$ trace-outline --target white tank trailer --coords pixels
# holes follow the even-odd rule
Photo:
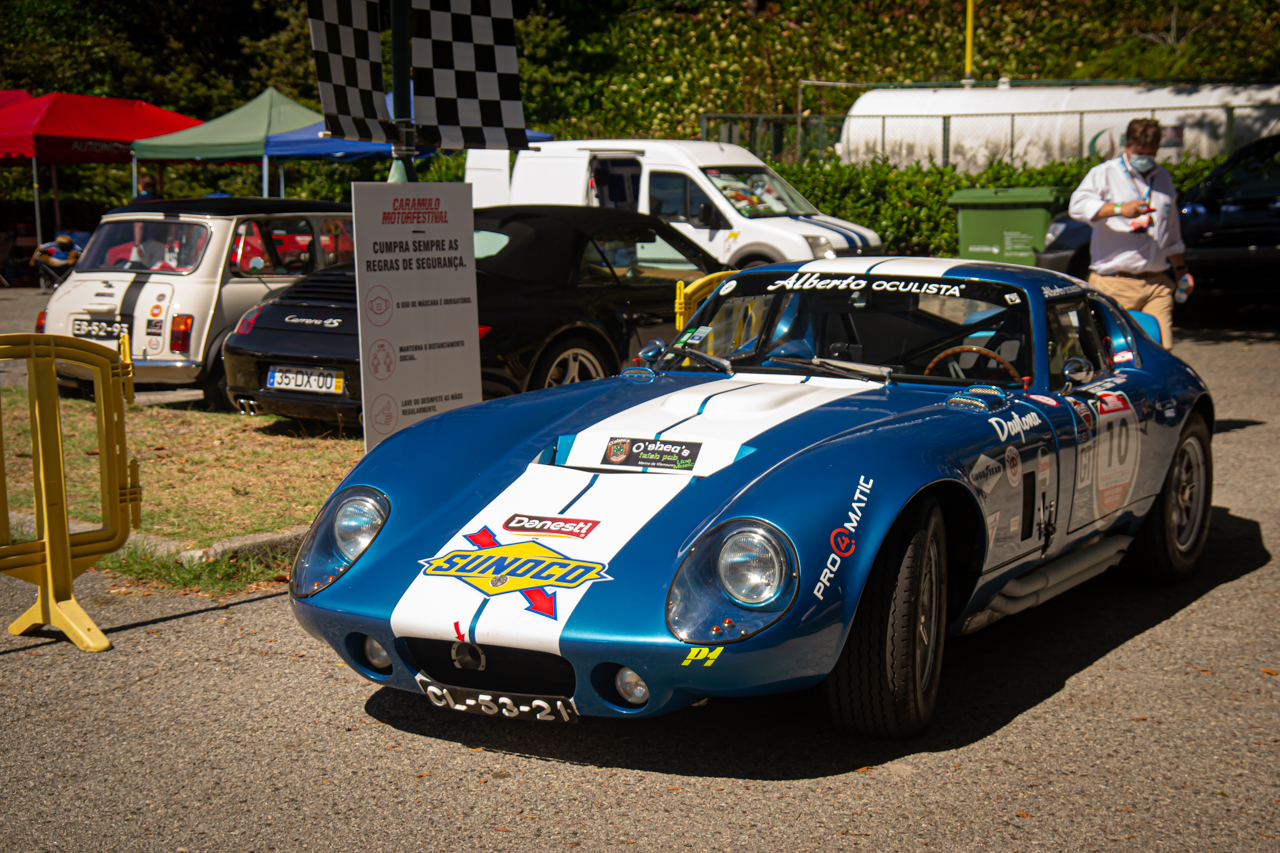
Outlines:
[[[1113,157],[1121,150],[1125,127],[1132,118],[1155,118],[1165,129],[1159,159],[1176,162],[1183,158],[1211,158],[1264,136],[1280,133],[1280,86],[1175,84],[1139,86],[1012,86],[1003,78],[996,88],[958,88],[874,89],[860,96],[848,112],[836,150],[842,163],[863,162],[883,155],[896,166],[931,160],[974,172],[997,160],[1031,167],[1080,156]]]

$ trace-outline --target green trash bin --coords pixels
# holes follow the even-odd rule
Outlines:
[[[957,191],[947,199],[947,204],[957,208],[960,251],[959,258],[989,260],[1035,266],[1037,253],[1044,251],[1046,234],[1052,217],[1067,206],[1072,189],[1064,187],[1021,187],[1017,188],[976,188]]]

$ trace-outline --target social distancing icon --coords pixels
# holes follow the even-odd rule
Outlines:
[[[396,361],[396,354],[393,346],[389,341],[381,339],[373,343],[366,356],[369,370],[373,377],[380,380],[389,379],[394,372]]]

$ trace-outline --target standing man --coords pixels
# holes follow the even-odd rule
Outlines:
[[[1133,119],[1126,128],[1122,156],[1093,167],[1071,197],[1069,215],[1092,226],[1089,284],[1116,299],[1126,309],[1147,312],[1157,317],[1165,349],[1173,348],[1172,319],[1175,280],[1186,274],[1190,290],[1195,287],[1184,261],[1177,196],[1170,173],[1155,163],[1161,135],[1159,123],[1151,119]]]
[[[145,173],[140,176],[137,186],[138,194],[130,200],[130,204],[160,200],[164,199],[163,194],[157,192],[157,182],[155,176]]]

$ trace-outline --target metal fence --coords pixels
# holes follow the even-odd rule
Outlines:
[[[1122,148],[1124,128],[1133,117],[1148,117],[1159,121],[1164,129],[1160,159],[1168,161],[1219,156],[1263,136],[1280,133],[1280,104],[1179,107],[1136,111],[1132,109],[950,115],[886,115],[704,114],[701,118],[702,138],[742,144],[759,156],[787,161],[811,155],[850,163],[882,158],[898,166],[928,161],[978,172],[992,162],[1003,161],[1015,166],[1042,166],[1055,161],[1087,156],[1112,157]]]

